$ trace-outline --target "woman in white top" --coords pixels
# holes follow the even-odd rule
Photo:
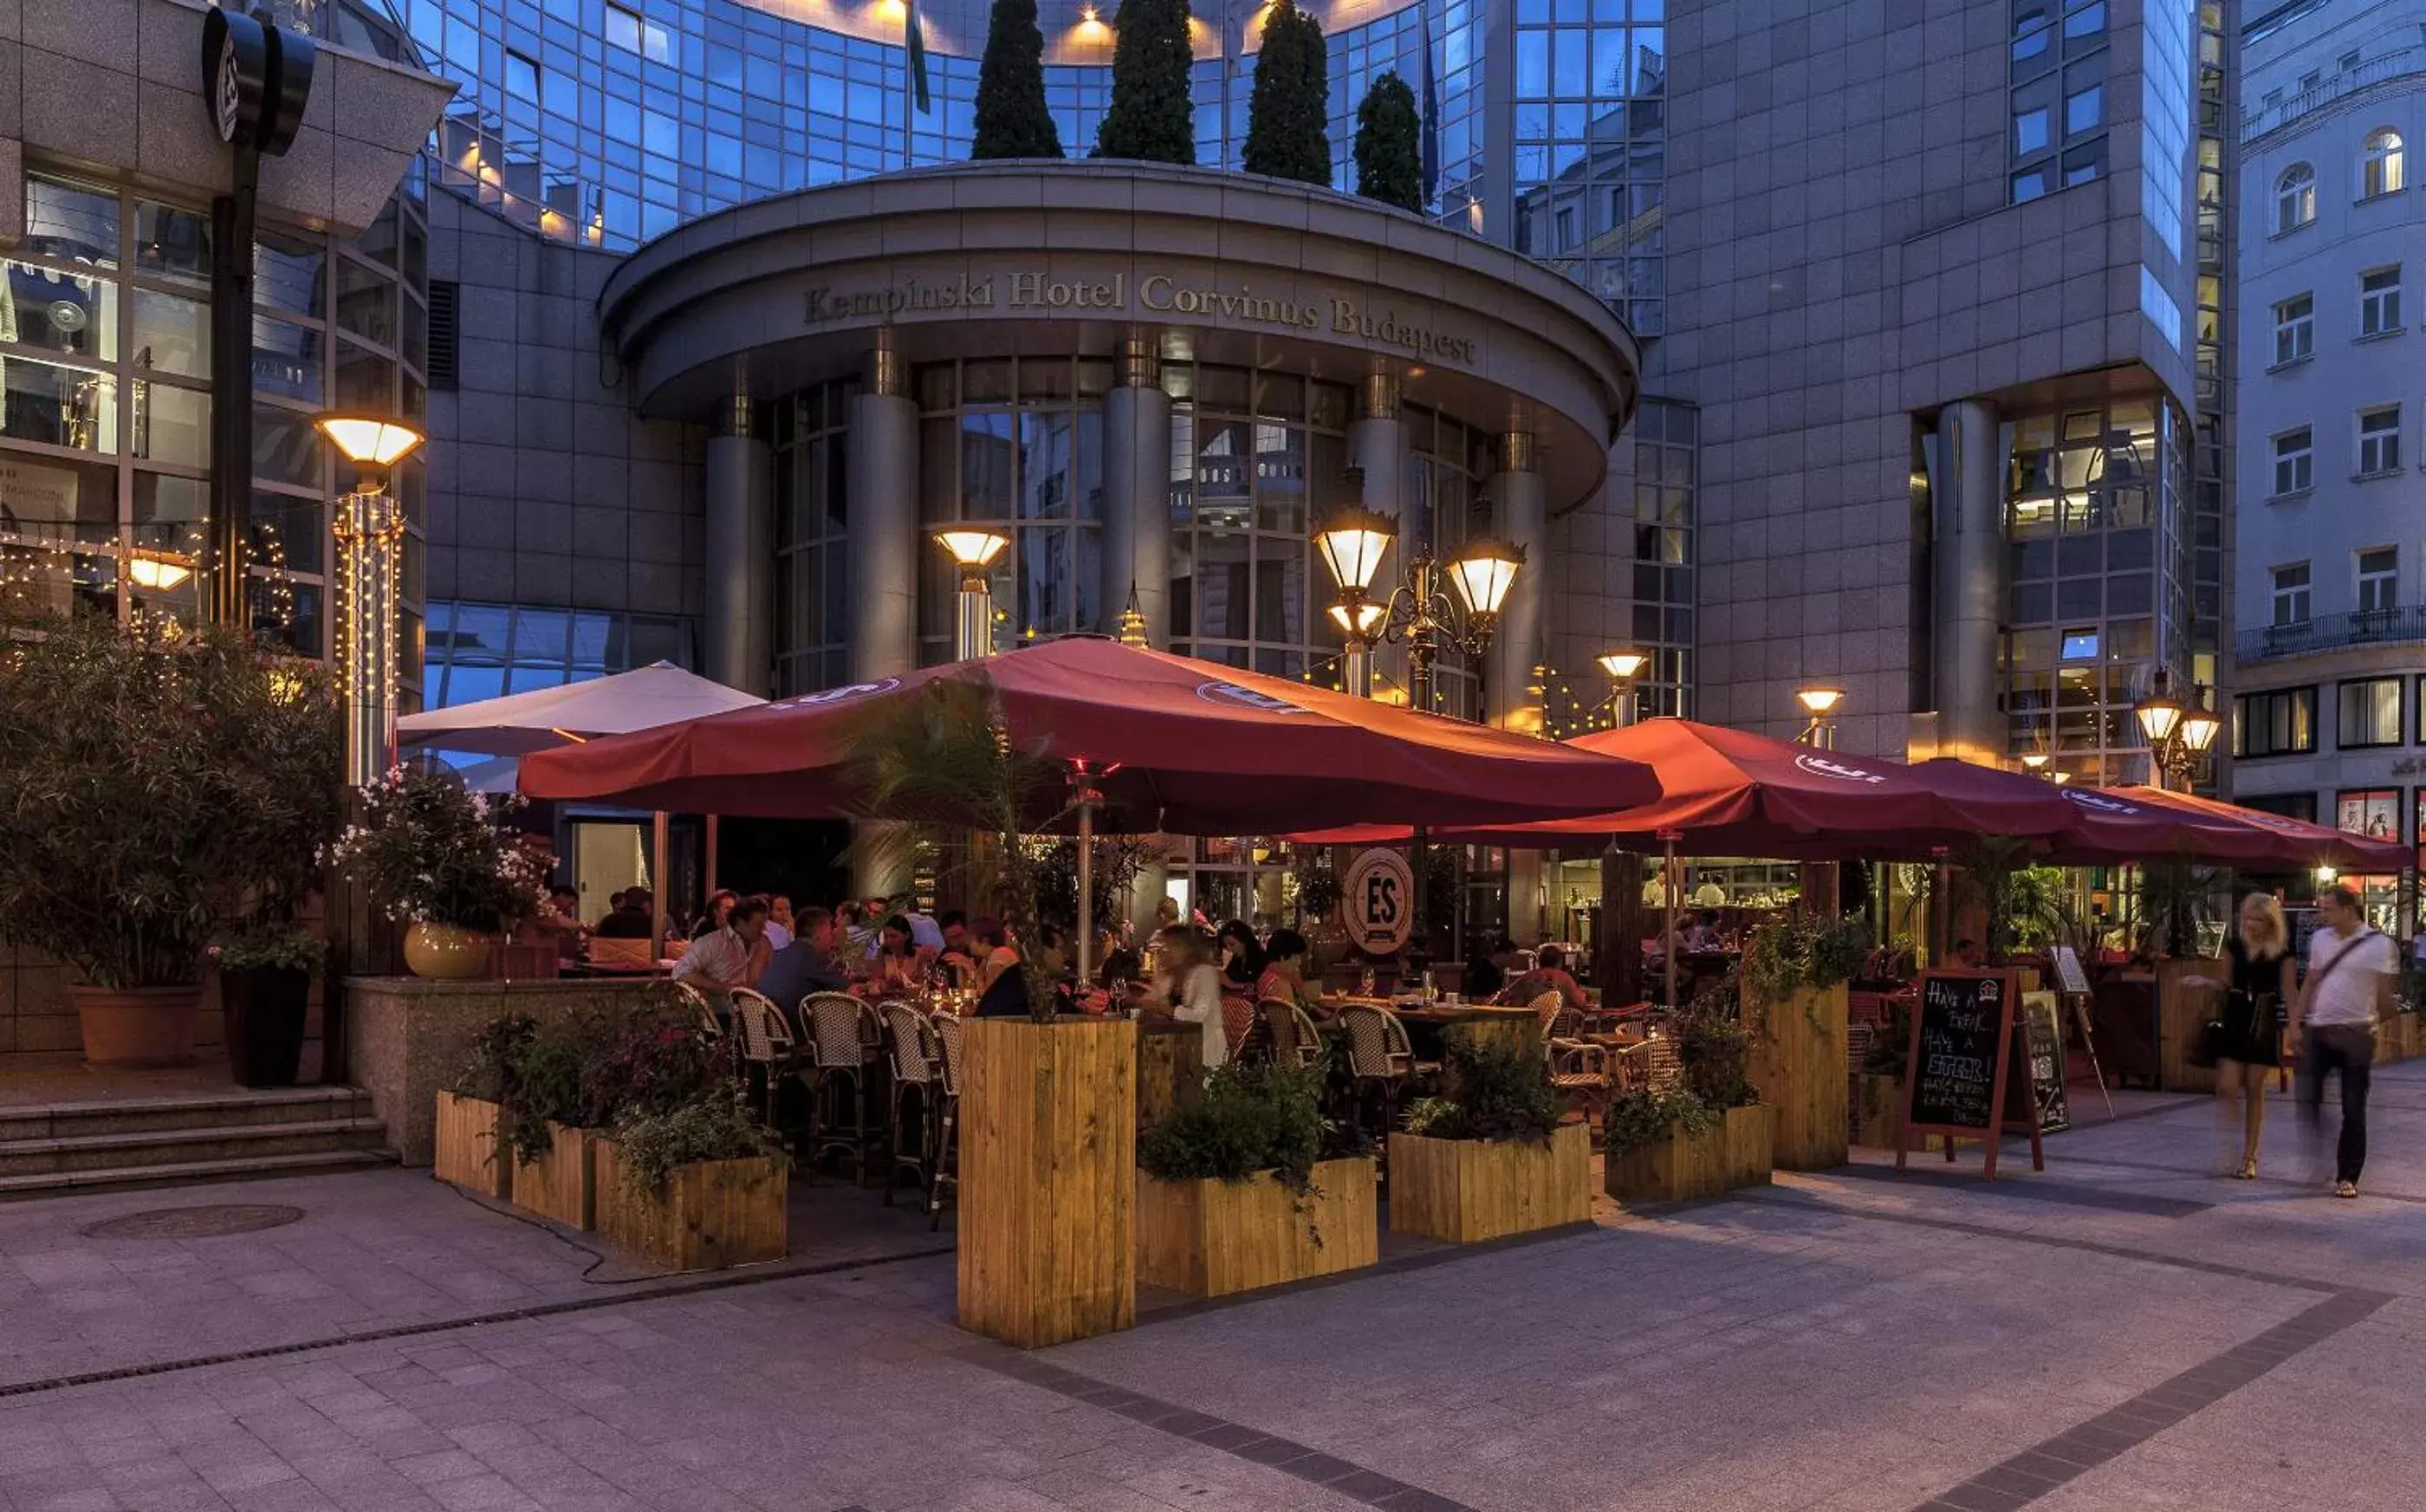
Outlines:
[[[1211,940],[1200,930],[1173,928],[1163,935],[1161,944],[1164,992],[1173,1000],[1174,1017],[1201,1025],[1204,1067],[1209,1072],[1229,1058],[1222,1003],[1222,976],[1221,967],[1214,964]]]

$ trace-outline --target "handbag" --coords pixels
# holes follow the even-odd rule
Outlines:
[[[2189,1062],[2195,1066],[2213,1067],[2231,1045],[2231,1036],[2223,1017],[2209,1017],[2202,1026],[2199,1036],[2188,1053]],[[2288,1025],[2288,1011],[2271,993],[2256,995],[2249,1009],[2251,1039],[2270,1025],[2278,1035]],[[2316,989],[2371,935],[2380,933],[2363,925],[2339,952],[2310,975],[2305,986],[2312,1001]],[[2236,990],[2227,996],[2232,1000],[2248,999],[2248,995]]]

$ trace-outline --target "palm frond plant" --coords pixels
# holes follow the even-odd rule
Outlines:
[[[1993,962],[2007,959],[2017,947],[2045,941],[2054,927],[2056,906],[2061,895],[2061,873],[2057,869],[2030,866],[2030,841],[2017,837],[1985,837],[1956,861],[1960,869],[1953,888],[1957,907],[1976,903],[1983,912],[1986,957]]]
[[[2196,955],[2202,928],[2219,922],[2224,916],[2219,900],[2229,895],[2232,875],[2228,870],[2200,866],[2183,855],[2145,864],[2140,869],[2139,909],[2141,943],[2155,941],[2163,953],[2179,959]]]
[[[1059,817],[1057,772],[1040,756],[1013,749],[1007,737],[998,694],[982,674],[967,680],[937,679],[927,684],[919,696],[878,710],[860,736],[850,773],[865,817],[913,821],[881,828],[871,841],[879,864],[906,862],[935,827],[976,832],[967,860],[971,897],[986,897],[1017,936],[1031,1017],[1041,1022],[1053,1018],[1056,989],[1036,948],[1043,867],[1023,840],[1031,830],[1050,827]]]

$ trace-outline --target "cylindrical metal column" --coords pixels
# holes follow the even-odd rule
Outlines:
[[[1997,409],[1985,400],[1968,399],[1948,406],[1941,415],[1942,473],[1948,485],[1936,502],[1933,548],[1935,653],[1933,672],[1942,753],[1992,764],[2002,762],[2007,743],[2005,724],[1998,707],[1997,646],[2001,594],[2005,461]]]
[[[332,532],[338,546],[337,599],[338,659],[344,707],[344,781],[358,789],[379,782],[395,760],[398,664],[397,592],[405,524],[395,496],[368,484],[337,499]]]
[[[1368,374],[1359,392],[1359,417],[1350,422],[1347,436],[1348,464],[1351,475],[1361,478],[1361,507],[1390,518],[1401,532],[1390,555],[1383,560],[1382,577],[1372,588],[1377,600],[1388,598],[1390,575],[1404,570],[1426,544],[1410,534],[1417,523],[1405,511],[1408,443],[1406,426],[1399,410],[1400,385],[1396,374]],[[1361,671],[1362,696],[1372,696],[1377,676],[1407,688],[1411,670],[1403,647],[1377,646],[1367,653],[1363,669],[1349,668],[1352,676]]]
[[[1152,336],[1131,335],[1123,346],[1119,384],[1105,395],[1103,433],[1104,545],[1099,602],[1108,628],[1132,598],[1144,618],[1147,643],[1156,648],[1168,647],[1171,563],[1170,488],[1173,465],[1172,404],[1160,384],[1158,353]]]
[[[851,615],[849,665],[853,681],[869,681],[908,673],[917,664],[917,604],[920,579],[919,485],[916,404],[908,395],[906,366],[887,341],[871,353],[863,388],[854,399],[848,434],[846,481]]]
[[[989,586],[983,577],[963,576],[957,596],[956,612],[955,660],[972,660],[991,655],[994,650],[993,599]]]
[[[762,697],[771,692],[773,528],[771,512],[772,452],[756,427],[745,374],[736,373],[735,390],[720,401],[704,456],[705,673],[713,680]]]
[[[1545,590],[1548,572],[1548,523],[1545,482],[1537,468],[1534,433],[1512,429],[1502,437],[1501,468],[1491,482],[1497,533],[1525,553],[1526,565],[1516,573],[1503,604],[1490,651],[1484,692],[1489,722],[1502,728],[1528,734],[1542,733],[1542,709],[1535,692],[1537,668],[1544,662]]]

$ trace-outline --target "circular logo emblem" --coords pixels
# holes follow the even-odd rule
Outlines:
[[[242,122],[242,92],[236,41],[231,34],[222,39],[213,87],[211,105],[214,123],[222,140],[234,142]]]
[[[1267,713],[1308,713],[1304,707],[1281,697],[1239,685],[1217,681],[1200,684],[1195,691],[1198,697],[1209,703],[1227,705]]]
[[[1408,860],[1396,850],[1371,849],[1355,855],[1346,871],[1341,895],[1342,920],[1352,945],[1370,955],[1388,955],[1402,950],[1412,935],[1414,923],[1414,875]]]
[[[893,691],[901,685],[899,678],[885,678],[878,681],[849,684],[801,695],[782,701],[782,707],[814,707],[873,696]]]
[[[1796,756],[1793,762],[1796,768],[1808,773],[1838,781],[1882,786],[1887,780],[1884,775],[1840,762],[1824,756],[1807,753]]]

